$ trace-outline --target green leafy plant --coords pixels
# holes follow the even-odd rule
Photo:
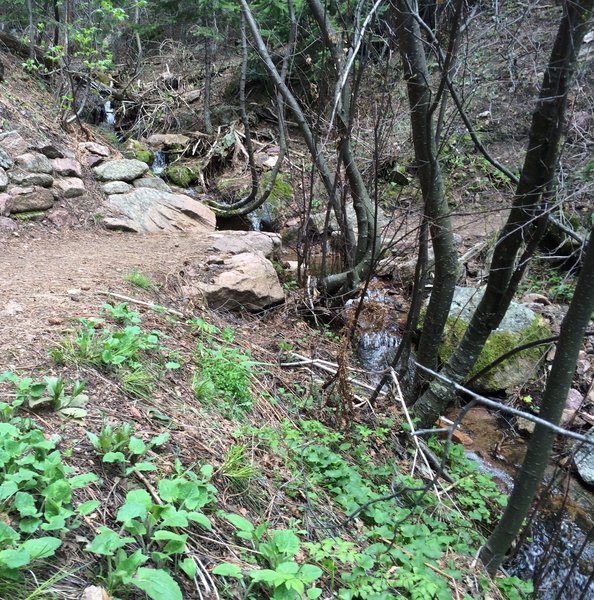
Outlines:
[[[188,534],[179,532],[193,525],[209,530],[213,527],[202,510],[214,501],[216,489],[209,483],[213,470],[208,464],[202,467],[199,474],[189,471],[181,471],[181,465],[176,463],[177,473],[175,477],[159,479],[158,494],[151,495],[145,489],[133,489],[128,492],[124,503],[117,512],[116,521],[121,524],[119,533],[104,526],[86,548],[87,552],[101,557],[104,561],[103,580],[110,591],[135,587],[143,591],[153,600],[172,599],[182,599],[180,586],[172,576],[171,571],[175,564],[191,579],[196,575],[196,565],[190,557],[184,558]],[[147,562],[154,566],[143,567]]]
[[[255,551],[264,559],[266,568],[248,570],[245,575],[250,581],[248,593],[252,586],[260,584],[271,589],[271,597],[280,600],[295,600],[305,597],[315,599],[321,595],[322,589],[310,586],[321,577],[323,572],[318,566],[310,564],[298,564],[294,559],[301,549],[301,542],[297,534],[292,530],[269,530],[266,522],[255,528],[250,521],[236,514],[228,514],[224,516],[238,529],[236,535],[242,539],[251,542]],[[214,574],[243,580],[244,575],[237,565],[230,563],[224,563],[212,569]]]
[[[146,458],[147,453],[154,448],[160,447],[169,440],[169,433],[165,432],[153,437],[147,444],[140,438],[134,435],[134,425],[125,422],[118,426],[114,426],[105,420],[98,435],[87,431],[87,436],[96,452],[102,457],[102,462],[112,464],[119,464],[122,468],[124,474],[128,475],[135,471],[154,471],[155,467],[151,461]]]

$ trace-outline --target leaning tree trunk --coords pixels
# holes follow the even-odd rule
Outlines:
[[[440,343],[452,300],[458,272],[457,252],[454,243],[449,207],[445,194],[437,153],[432,116],[432,94],[428,84],[430,80],[418,19],[418,6],[413,2],[398,0],[395,11],[403,69],[408,91],[414,150],[424,202],[425,218],[428,224],[435,256],[435,277],[432,295],[427,309],[418,350],[417,362],[431,369],[436,369]],[[418,378],[412,389],[418,389],[420,382]]]
[[[593,227],[582,268],[569,309],[562,323],[554,360],[548,380],[539,416],[553,424],[558,425],[562,414],[575,369],[577,358],[582,344],[585,331],[594,310],[594,229]],[[538,423],[531,437],[526,456],[503,515],[498,524],[481,551],[480,557],[491,576],[495,574],[512,543],[520,531],[548,464],[556,433]]]
[[[528,263],[546,228],[547,212],[547,200],[554,185],[555,172],[569,89],[576,67],[578,54],[594,4],[594,0],[571,2],[565,0],[564,11],[544,78],[539,100],[533,116],[527,153],[509,217],[500,234],[495,248],[485,292],[459,345],[441,372],[445,378],[458,383],[464,380],[474,365],[488,337],[499,325],[507,310]],[[454,387],[436,379],[414,406],[414,415],[419,418],[421,427],[430,427],[450,401],[454,393]]]

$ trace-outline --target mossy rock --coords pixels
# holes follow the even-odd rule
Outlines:
[[[475,374],[507,352],[520,345],[551,336],[551,330],[542,318],[523,305],[512,303],[500,327],[490,335],[475,365],[468,378],[472,378]],[[543,347],[539,346],[515,354],[487,373],[472,384],[472,388],[485,393],[512,389],[517,386],[523,385],[537,376],[539,365],[543,357]],[[443,340],[439,351],[440,361],[447,362],[462,338],[468,326],[468,320],[482,296],[482,291],[469,288],[456,288],[456,296],[447,321]]]
[[[261,223],[261,227],[267,231],[278,231],[282,222],[289,213],[289,204],[293,197],[293,189],[290,183],[285,180],[283,174],[279,173],[276,178],[271,192],[267,200],[264,204],[257,212],[257,216]],[[266,173],[262,178],[260,185],[259,193],[262,194],[271,177],[271,173]]]
[[[155,160],[155,156],[153,151],[148,148],[145,144],[136,140],[128,140],[126,143],[126,148],[131,156],[132,157],[151,166]]]
[[[200,181],[200,171],[197,167],[180,164],[174,164],[169,166],[165,169],[164,174],[168,181],[179,187],[186,188]]]
[[[522,385],[536,377],[539,364],[543,357],[543,347],[541,346],[518,352],[472,383],[472,388],[482,392],[497,392],[503,390],[510,390],[517,386]],[[541,317],[536,315],[532,324],[522,332],[513,332],[495,331],[490,335],[475,365],[468,378],[472,378],[475,374],[510,350],[523,344],[550,336],[551,332],[547,325]],[[439,352],[440,358],[444,363],[448,360],[462,338],[467,328],[467,323],[455,317],[449,317],[446,325],[446,329],[443,341]]]

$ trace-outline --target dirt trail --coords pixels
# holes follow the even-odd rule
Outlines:
[[[211,244],[207,233],[148,235],[111,232],[99,229],[80,231],[62,230],[53,235],[13,237],[7,240],[0,240],[0,371],[22,363],[23,358],[39,351],[45,351],[49,345],[47,338],[58,338],[64,327],[61,321],[69,318],[96,315],[101,304],[110,300],[98,292],[108,290],[146,299],[150,297],[141,289],[132,287],[123,280],[123,275],[133,270],[140,270],[157,282],[162,282],[182,266],[185,260],[203,258],[209,251]],[[80,290],[76,295],[68,292],[73,289]]]

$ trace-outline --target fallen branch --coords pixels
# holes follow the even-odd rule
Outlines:
[[[96,293],[106,296],[111,297],[128,302],[151,309],[151,310],[162,311],[169,313],[182,318],[187,318],[187,315],[174,309],[168,308],[158,304],[146,302],[119,294],[111,292],[101,290]]]

